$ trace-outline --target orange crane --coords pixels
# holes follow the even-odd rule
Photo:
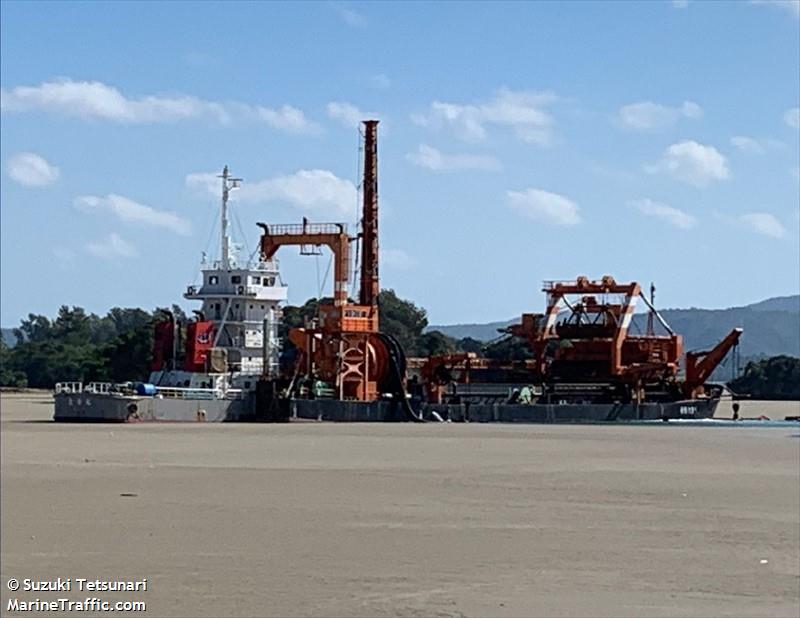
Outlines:
[[[258,224],[264,231],[261,240],[261,252],[265,260],[271,258],[281,246],[328,246],[334,254],[334,303],[319,304],[318,324],[290,330],[289,339],[300,349],[302,368],[307,379],[323,381],[333,388],[337,398],[364,401],[376,401],[383,393],[404,391],[405,365],[402,350],[391,338],[379,332],[378,294],[379,289],[377,158],[377,120],[364,121],[364,163],[362,232],[359,237],[362,249],[359,303],[350,303],[348,295],[348,275],[350,268],[349,243],[358,239],[349,236],[343,224],[314,224],[278,225]]]
[[[703,394],[703,385],[731,349],[737,345],[743,330],[742,328],[735,328],[712,349],[704,351],[692,351],[686,353],[686,365],[685,380],[683,384],[684,395],[689,398],[694,398]]]

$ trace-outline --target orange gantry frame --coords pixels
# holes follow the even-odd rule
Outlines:
[[[638,283],[617,283],[612,276],[607,275],[597,282],[583,276],[569,282],[546,282],[543,289],[547,295],[547,308],[545,314],[523,314],[521,324],[511,326],[508,331],[527,340],[533,353],[538,374],[544,377],[568,380],[583,376],[593,380],[614,380],[634,385],[645,381],[673,379],[677,374],[683,349],[682,337],[672,332],[652,306],[651,310],[668,331],[668,335],[631,335],[630,328],[637,301],[640,297],[649,305]],[[559,315],[565,310],[572,312],[567,319],[558,322]],[[621,302],[606,302],[609,295],[622,298]],[[569,297],[580,296],[579,300],[570,302]]]
[[[262,223],[257,223],[264,231],[261,240],[261,252],[263,259],[270,260],[281,246],[319,247],[326,246],[332,251],[334,264],[334,306],[342,306],[348,302],[349,251],[350,236],[349,238],[345,224],[335,223],[328,223],[316,224],[304,220],[302,224],[290,224],[270,225]]]

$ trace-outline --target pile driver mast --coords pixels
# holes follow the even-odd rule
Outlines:
[[[364,141],[365,160],[362,189],[363,195],[362,224],[362,260],[360,278],[360,305],[375,307],[377,313],[378,298],[380,290],[379,275],[378,207],[377,126],[379,121],[375,120],[364,121],[365,132]]]
[[[272,257],[281,246],[328,246],[334,254],[334,302],[319,304],[318,323],[289,331],[289,337],[301,353],[298,367],[309,381],[320,381],[332,387],[337,398],[367,401],[377,400],[390,382],[395,390],[404,377],[404,367],[398,368],[398,359],[403,356],[390,339],[379,333],[378,297],[380,289],[378,243],[377,120],[363,121],[365,132],[362,220],[362,232],[357,238],[349,237],[344,224],[313,224],[306,221],[293,225],[272,225],[258,223],[264,231],[261,241],[261,252],[265,258]],[[350,270],[350,242],[361,240],[361,262],[359,303],[350,302],[348,294],[348,274]]]

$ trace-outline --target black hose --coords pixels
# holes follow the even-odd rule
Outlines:
[[[384,387],[387,390],[393,395],[393,400],[399,403],[408,421],[420,422],[424,422],[422,415],[414,411],[408,399],[404,384],[404,378],[407,366],[405,354],[399,342],[392,336],[385,333],[376,333],[377,336],[387,349],[390,367],[390,373]]]

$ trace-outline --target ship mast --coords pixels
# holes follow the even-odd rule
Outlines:
[[[228,233],[228,211],[227,207],[230,189],[238,188],[242,180],[241,178],[234,178],[229,175],[228,165],[223,168],[223,174],[217,177],[222,178],[222,196],[221,219],[221,264],[223,269],[228,270],[231,268],[230,259],[230,237]]]

